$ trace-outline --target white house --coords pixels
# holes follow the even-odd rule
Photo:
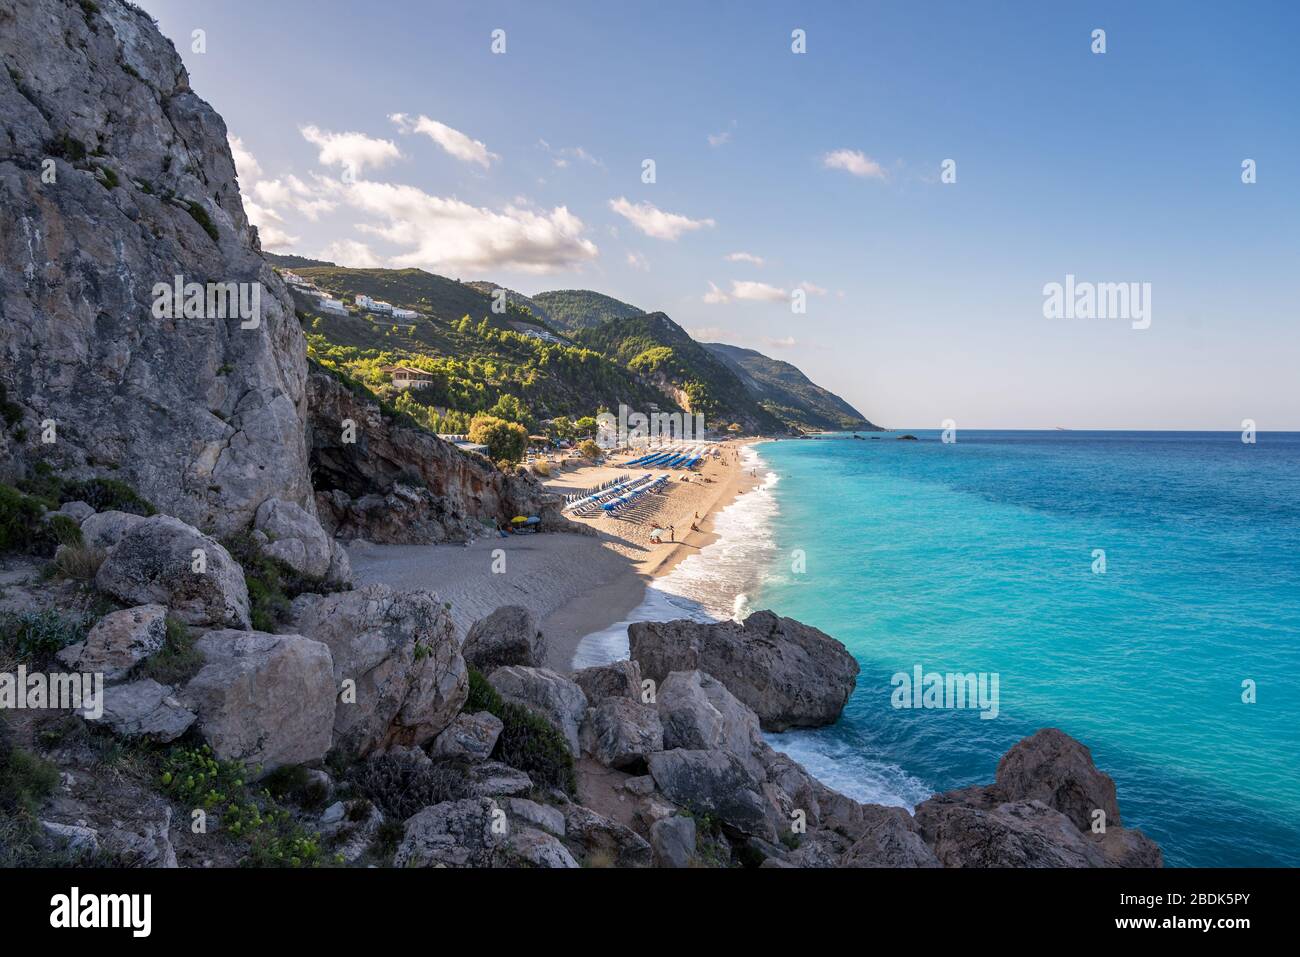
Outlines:
[[[317,304],[318,308],[324,311],[342,315],[347,315],[347,309],[345,305],[342,301],[327,297],[320,298]]]
[[[392,307],[392,314],[395,319],[413,319],[418,318],[419,313],[415,310]]]
[[[434,378],[431,374],[417,368],[401,366],[391,366],[382,370],[391,374],[393,385],[400,389],[420,389],[425,388],[433,384]]]
[[[393,314],[394,308],[389,302],[374,300],[367,296],[359,294],[355,296],[355,302],[357,306],[367,311],[383,314]]]

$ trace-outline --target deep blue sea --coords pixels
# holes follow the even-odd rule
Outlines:
[[[1116,780],[1123,824],[1140,827],[1161,844],[1168,865],[1300,865],[1300,433],[1262,433],[1248,446],[1238,433],[1178,433],[961,431],[950,445],[936,432],[915,432],[920,441],[840,437],[760,443],[744,454],[765,481],[717,516],[718,539],[658,581],[632,619],[741,617],[753,608],[768,608],[814,625],[843,641],[862,666],[857,686],[840,722],[830,728],[768,736],[825,782],[861,800],[912,806],[936,792],[993,780],[998,759],[1017,741],[1043,727],[1058,727],[1090,746],[1096,764]],[[978,709],[901,709],[891,706],[892,676],[920,665],[925,672],[998,674],[999,716],[983,720]],[[626,622],[583,640],[576,665],[627,656]],[[1244,681],[1255,683],[1256,703],[1242,702]],[[1104,549],[1105,572],[1094,556]]]
[[[1057,726],[1090,746],[1096,763],[1116,780],[1123,823],[1140,827],[1162,845],[1169,865],[1300,865],[1300,434],[1261,433],[1251,446],[1238,433],[962,432],[948,445],[937,432],[914,432],[921,440],[831,438],[765,443],[756,449],[772,478],[771,550],[749,602],[818,626],[843,641],[862,665],[858,686],[838,726],[773,738],[830,784],[861,798],[912,805],[930,792],[992,781],[997,760],[1016,740],[1042,727]],[[920,664],[926,671],[999,674],[999,717],[982,721],[977,710],[892,708],[890,676]],[[1242,702],[1245,680],[1255,682],[1257,702]],[[805,554],[803,573],[792,572],[796,548]],[[1105,573],[1096,570],[1095,549],[1105,550]]]

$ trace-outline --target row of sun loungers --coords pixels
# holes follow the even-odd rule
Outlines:
[[[643,487],[652,481],[653,476],[648,473],[634,480],[619,482],[603,490],[576,500],[567,504],[564,510],[570,510],[579,515],[587,515],[599,510],[602,506],[636,490]]]
[[[702,449],[692,449],[685,451],[664,451],[643,455],[626,463],[627,466],[666,468],[681,468],[690,469],[703,460],[704,456]]]

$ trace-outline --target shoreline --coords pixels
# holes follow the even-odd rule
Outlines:
[[[755,488],[762,480],[746,473],[739,460],[740,450],[761,440],[747,439],[723,443],[723,447],[732,459],[720,467],[723,477],[718,487],[691,504],[693,513],[698,511],[697,531],[689,531],[676,541],[657,548],[655,552],[621,574],[615,581],[593,588],[577,598],[573,604],[558,609],[540,623],[547,637],[549,650],[548,668],[567,674],[573,670],[573,661],[582,639],[589,635],[609,628],[629,618],[644,601],[653,582],[667,575],[688,556],[719,540],[714,528],[716,516],[745,493]],[[606,524],[600,528],[602,536],[619,539]]]
[[[761,483],[762,477],[747,474],[740,459],[741,448],[760,442],[760,438],[719,442],[724,458],[707,461],[684,482],[685,473],[669,471],[672,489],[629,517],[570,518],[593,529],[594,535],[561,532],[481,538],[466,544],[418,545],[381,545],[357,542],[347,548],[358,587],[379,582],[397,588],[427,588],[449,604],[462,639],[472,624],[502,605],[517,604],[530,609],[547,639],[547,668],[569,675],[582,638],[627,620],[646,599],[650,585],[676,568],[686,558],[718,540],[714,522],[721,511]],[[549,490],[560,493],[583,490],[630,471],[618,461],[559,472],[544,482]],[[652,545],[649,530],[657,524],[676,527],[676,541]]]

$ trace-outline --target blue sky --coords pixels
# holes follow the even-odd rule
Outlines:
[[[240,185],[267,247],[358,265],[414,265],[457,278],[492,280],[523,292],[588,287],[670,315],[699,338],[734,342],[792,362],[883,425],[931,429],[952,418],[959,428],[1236,428],[1249,417],[1263,430],[1300,428],[1300,311],[1294,286],[1300,270],[1299,8],[1291,4],[779,3],[489,3],[143,0],[183,56],[195,90],[217,107],[239,145]],[[1151,328],[1120,319],[1045,319],[1043,287],[1073,274],[1081,281],[1151,283]],[[807,53],[791,53],[791,30],[806,30]],[[1258,182],[1241,183],[1242,160],[1256,160]],[[805,289],[807,313],[792,313],[789,294]],[[956,161],[956,183],[939,181],[943,160]],[[492,30],[505,30],[506,53],[491,53]],[[1095,28],[1106,30],[1106,53],[1090,51]],[[206,53],[192,51],[192,30],[205,30]],[[642,182],[644,159],[656,161],[656,183]]]

